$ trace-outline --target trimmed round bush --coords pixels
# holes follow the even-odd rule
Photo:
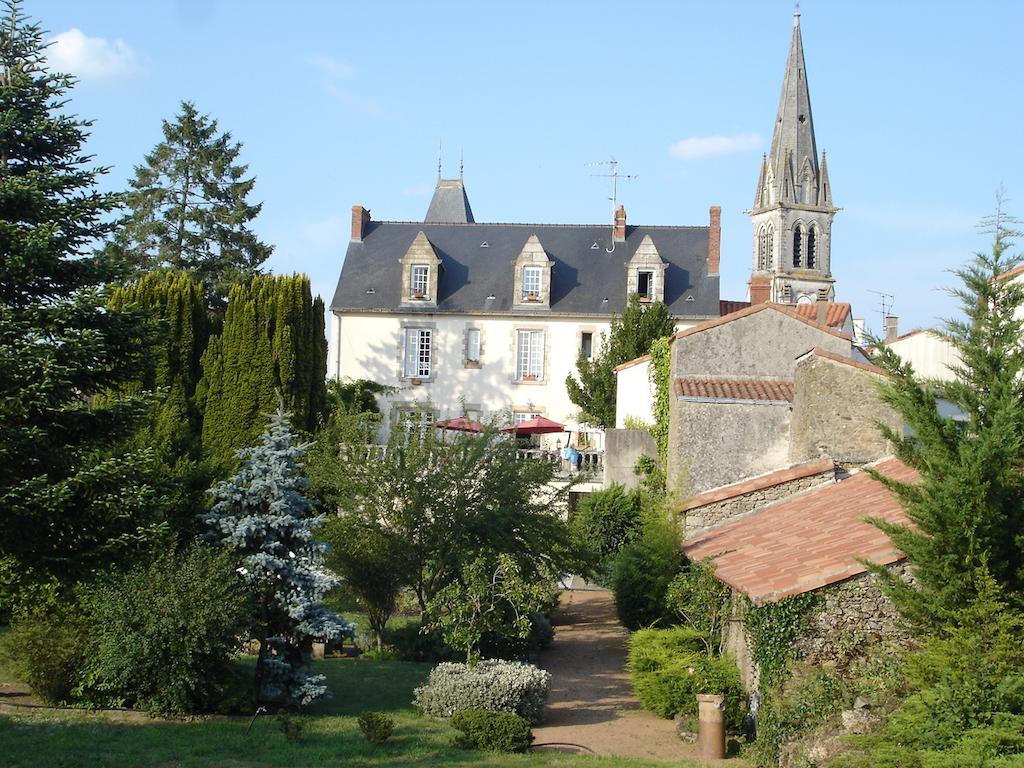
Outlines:
[[[446,718],[461,710],[475,709],[515,713],[533,724],[540,721],[550,687],[551,673],[527,663],[500,660],[485,660],[472,665],[461,663],[442,663],[433,669],[426,684],[414,690],[414,703],[425,715]]]
[[[534,738],[529,724],[524,718],[508,712],[472,709],[456,712],[451,719],[451,725],[461,732],[455,739],[456,745],[462,748],[496,752],[524,752],[530,747]]]
[[[367,740],[374,744],[383,744],[392,734],[394,727],[394,719],[382,712],[371,711],[363,713],[358,718],[358,726]]]
[[[731,731],[741,728],[744,714],[742,703],[744,695],[737,666],[729,656],[711,657],[702,652],[703,646],[702,636],[691,628],[675,627],[666,630],[650,629],[635,633],[630,642],[629,665],[632,676],[634,692],[644,708],[664,718],[670,718],[678,714],[691,717],[697,717],[697,694],[720,694],[726,697],[726,725]]]

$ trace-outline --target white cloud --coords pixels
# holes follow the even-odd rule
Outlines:
[[[691,137],[683,139],[671,145],[670,152],[674,157],[688,160],[751,152],[759,149],[762,145],[761,137],[755,133],[742,133],[731,136],[723,136],[719,135],[704,137]]]
[[[50,66],[56,71],[67,72],[75,75],[84,80],[112,81],[131,78],[141,73],[141,67],[135,52],[121,39],[110,41],[104,38],[87,36],[79,28],[72,28],[53,37],[47,53]]]
[[[354,66],[346,62],[340,61],[331,57],[326,55],[318,54],[307,58],[306,62],[318,69],[325,75],[333,79],[350,79],[354,77],[356,71]]]

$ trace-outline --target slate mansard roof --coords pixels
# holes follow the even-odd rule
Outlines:
[[[367,222],[362,241],[351,240],[331,306],[332,311],[427,313],[512,313],[514,263],[531,235],[536,235],[553,263],[549,309],[517,309],[515,314],[543,316],[557,314],[604,315],[622,312],[626,301],[626,265],[646,235],[650,236],[662,260],[668,265],[665,274],[665,301],[674,317],[713,318],[719,315],[719,275],[708,275],[709,227],[629,226],[625,242],[613,243],[610,225],[562,225],[489,223],[371,222]],[[410,307],[401,303],[402,279],[401,261],[419,231],[423,231],[442,262],[436,307]]]

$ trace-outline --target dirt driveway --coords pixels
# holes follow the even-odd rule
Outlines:
[[[537,744],[556,742],[580,745],[598,754],[661,760],[695,759],[695,748],[680,741],[675,734],[673,723],[642,710],[632,694],[626,664],[626,631],[617,621],[610,591],[564,591],[555,617],[556,637],[550,648],[541,655],[539,664],[552,673],[552,686],[543,724],[534,729]]]

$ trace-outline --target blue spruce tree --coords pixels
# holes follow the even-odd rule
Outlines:
[[[257,601],[257,638],[260,644],[255,683],[259,702],[278,708],[295,709],[329,693],[322,676],[309,673],[313,640],[333,640],[350,633],[351,625],[319,604],[323,596],[338,581],[322,567],[325,544],[313,540],[313,530],[323,519],[312,514],[312,503],[303,493],[309,482],[302,474],[300,460],[309,445],[297,443],[282,406],[272,417],[257,446],[237,453],[243,463],[233,476],[210,489],[215,502],[211,512],[201,516],[210,529],[204,538],[236,552],[241,558],[240,572],[254,585]]]

